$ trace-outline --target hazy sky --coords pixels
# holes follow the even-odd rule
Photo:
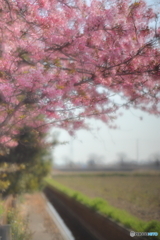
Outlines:
[[[76,137],[70,137],[67,132],[63,130],[59,130],[60,135],[59,136],[59,141],[68,141],[68,144],[64,145],[57,146],[54,151],[54,163],[61,164],[67,162],[67,159],[76,162],[80,161],[85,163],[89,158],[90,154],[95,154],[100,157],[100,156],[104,156],[104,163],[110,163],[116,161],[119,153],[124,153],[127,155],[128,159],[132,159],[140,161],[151,158],[151,154],[160,153],[160,116],[159,118],[140,111],[138,110],[132,109],[130,110],[123,110],[124,115],[117,119],[115,123],[120,127],[115,130],[110,129],[103,123],[99,121],[95,120],[90,120],[91,125],[93,129],[90,131],[81,130],[77,132]],[[160,6],[160,0],[147,0],[148,4],[156,5],[156,7]],[[141,116],[144,120],[139,120]]]
[[[91,125],[93,129],[91,131],[81,130],[77,132],[76,137],[71,137],[64,130],[60,130],[59,141],[68,141],[68,144],[64,145],[57,146],[54,151],[54,161],[59,164],[64,163],[68,160],[73,160],[71,161],[77,162],[81,161],[85,163],[88,159],[91,154],[95,154],[99,157],[103,155],[105,163],[113,162],[118,159],[118,153],[126,153],[128,159],[132,159],[141,161],[149,158],[152,154],[156,153],[160,153],[160,118],[142,112],[138,110],[132,109],[124,112],[123,116],[119,117],[116,122],[119,128],[114,130],[108,128],[108,126],[101,122],[97,120],[90,120]],[[140,117],[143,117],[143,120],[140,120]]]

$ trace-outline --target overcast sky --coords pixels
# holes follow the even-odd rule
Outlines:
[[[96,120],[91,120],[90,122],[93,129],[90,131],[81,130],[77,132],[76,137],[71,137],[64,130],[60,130],[59,141],[68,141],[68,144],[64,145],[57,146],[54,151],[54,159],[55,163],[60,164],[67,162],[67,159],[76,162],[80,161],[84,163],[88,160],[91,154],[96,154],[98,157],[103,156],[104,162],[107,163],[115,162],[118,158],[119,153],[125,153],[129,159],[137,160],[140,161],[150,159],[152,155],[156,153],[160,153],[160,118],[142,112],[138,110],[130,109],[132,110],[124,111],[124,115],[120,117],[116,120],[116,124],[120,127],[114,130],[109,128],[105,124],[100,122]],[[140,117],[143,117],[143,120],[140,120]]]
[[[104,163],[114,163],[118,158],[119,153],[125,153],[128,159],[138,160],[139,162],[150,159],[153,154],[160,153],[160,118],[148,114],[135,109],[123,110],[124,115],[120,117],[114,122],[120,127],[115,130],[110,129],[103,123],[99,121],[95,120],[91,120],[90,123],[93,129],[90,131],[81,130],[77,132],[76,137],[70,137],[68,133],[63,130],[58,130],[60,135],[59,136],[59,141],[68,141],[68,144],[64,145],[57,146],[54,151],[54,162],[58,164],[63,164],[67,162],[67,159],[76,162],[81,162],[86,163],[89,158],[91,154],[96,154],[99,158],[103,155]],[[160,6],[160,0],[147,0],[148,4],[156,5],[157,10]],[[144,120],[139,120],[141,116]]]

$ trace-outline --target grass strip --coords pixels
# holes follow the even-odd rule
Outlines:
[[[28,228],[28,219],[24,219],[21,214],[17,209],[11,208],[8,211],[6,208],[5,203],[4,201],[0,199],[0,225],[2,225],[3,227],[4,222],[2,221],[4,216],[5,216],[6,220],[5,224],[10,224],[11,232],[11,239],[14,240],[28,240],[32,238],[32,235],[29,229]],[[0,238],[1,240],[1,236]]]
[[[137,232],[157,232],[160,234],[160,222],[155,220],[150,221],[148,222],[141,220],[134,216],[128,213],[127,211],[116,208],[110,205],[107,201],[102,199],[103,198],[97,198],[91,199],[88,197],[77,191],[71,189],[57,182],[48,176],[46,179],[45,177],[45,183],[50,186],[55,188],[84,205],[95,211],[100,213],[108,217],[121,224],[128,228],[133,230]],[[159,236],[149,237],[146,238],[148,239],[160,239],[160,235]]]
[[[4,206],[2,201],[0,201],[0,215],[1,217],[4,212]]]
[[[0,200],[0,223],[3,217],[4,211],[4,204],[2,200]]]
[[[29,229],[28,226],[28,219],[24,219],[20,214],[20,212],[16,209],[12,209],[7,212],[7,224],[10,224],[11,228],[12,240],[27,240],[32,239],[32,234]]]
[[[154,173],[150,172],[132,172],[134,173],[128,172],[104,172],[96,173],[92,172],[90,173],[84,172],[80,173],[75,172],[75,174],[73,171],[72,175],[69,171],[69,173],[62,175],[64,174],[58,175],[56,175],[62,177],[60,178],[71,177],[92,177],[90,176],[95,177],[112,177],[116,176],[121,177],[129,177],[127,176],[136,177],[151,177],[156,176],[154,177],[160,176],[160,173],[158,172]]]

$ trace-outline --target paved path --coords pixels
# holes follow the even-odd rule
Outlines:
[[[25,195],[25,201],[22,206],[22,213],[23,211],[25,215],[27,215],[29,223],[29,228],[32,233],[33,233],[32,238],[31,240],[64,240],[52,219],[46,210],[46,204],[45,200],[41,194],[39,193],[35,193],[37,194],[29,195],[30,194]]]

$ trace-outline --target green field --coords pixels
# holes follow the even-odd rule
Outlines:
[[[92,198],[98,197],[104,199],[111,205],[117,208],[125,210],[129,213],[138,218],[147,221],[156,220],[160,221],[160,173],[156,172],[128,173],[113,173],[69,173],[59,174],[53,175],[54,180],[76,191],[80,192],[89,197]]]

